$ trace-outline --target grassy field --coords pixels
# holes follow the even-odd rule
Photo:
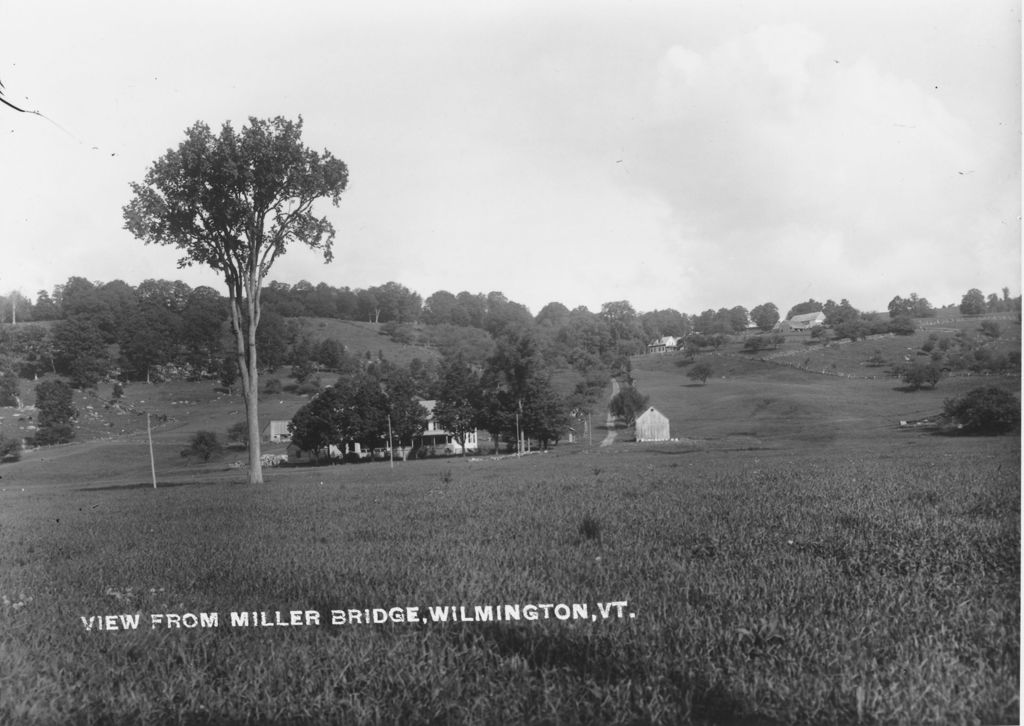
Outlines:
[[[401,365],[408,365],[411,360],[417,357],[425,362],[437,359],[438,354],[435,349],[428,347],[407,345],[395,342],[387,335],[381,332],[384,326],[377,323],[344,320],[329,318],[315,318],[302,317],[292,319],[299,327],[299,331],[315,340],[334,339],[343,343],[348,353],[361,358],[367,353],[375,357],[381,352],[391,362]]]
[[[1020,438],[949,437],[897,430],[896,421],[941,410],[942,399],[970,384],[947,378],[936,391],[900,393],[894,381],[825,376],[727,355],[707,386],[692,385],[669,355],[633,363],[638,385],[672,421],[675,443],[635,445],[625,432],[609,447],[559,445],[549,454],[267,470],[267,484],[252,489],[227,456],[203,465],[177,455],[191,430],[221,430],[240,418],[239,401],[187,383],[127,387],[132,402],[169,415],[154,431],[160,488],[151,489],[143,420],[100,407],[81,443],[32,452],[0,471],[0,723],[709,723],[750,726],[785,723],[1009,723],[1018,722],[1020,617]],[[422,622],[331,624],[331,611],[362,610],[361,618],[412,606]],[[305,398],[267,398],[268,416],[289,417]],[[231,612],[290,623],[292,610],[303,625],[231,625]],[[484,606],[518,606],[519,619],[482,620]],[[436,607],[464,607],[472,620],[438,622]],[[208,627],[166,627],[177,616],[187,625],[204,612]],[[105,423],[131,419],[135,427],[115,435]],[[109,630],[104,615],[139,617],[137,629],[116,618]],[[527,620],[530,604],[552,606]]]

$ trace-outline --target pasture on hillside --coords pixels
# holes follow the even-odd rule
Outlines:
[[[831,377],[723,352],[707,385],[693,384],[670,355],[634,360],[636,383],[670,419],[677,442],[635,444],[624,430],[610,446],[561,444],[545,454],[269,469],[265,486],[249,487],[227,454],[208,463],[190,462],[177,453],[196,429],[222,430],[238,419],[237,399],[219,396],[207,384],[129,385],[125,398],[169,417],[153,429],[159,488],[151,488],[143,417],[94,408],[89,441],[34,451],[0,469],[0,721],[19,723],[662,723],[737,724],[824,723],[1006,723],[1018,720],[1020,589],[1020,437],[952,437],[898,429],[897,420],[940,411],[944,399],[978,382],[945,378],[935,391],[899,392],[896,380]],[[276,394],[262,403],[268,416],[288,418],[305,398]],[[102,435],[107,419],[136,422],[124,435]]]
[[[382,353],[387,360],[399,365],[407,365],[416,356],[425,362],[437,359],[437,352],[434,348],[397,343],[383,332],[384,324],[329,318],[315,318],[301,317],[288,320],[296,325],[300,335],[305,335],[318,342],[327,339],[334,339],[342,342],[350,355],[362,358],[368,353],[375,358]]]

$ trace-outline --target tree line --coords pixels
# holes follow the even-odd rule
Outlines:
[[[553,301],[533,316],[527,307],[496,292],[480,293],[436,291],[421,303],[419,295],[394,282],[360,291],[301,282],[293,286],[273,281],[264,288],[263,309],[256,335],[261,371],[292,365],[301,380],[316,369],[337,370],[343,366],[344,341],[314,338],[298,324],[297,317],[313,316],[383,321],[382,331],[398,343],[430,347],[449,357],[457,353],[480,370],[504,337],[529,335],[537,355],[549,369],[573,369],[586,379],[602,377],[627,365],[629,356],[644,352],[651,341],[673,335],[691,358],[703,348],[718,348],[732,335],[743,333],[752,350],[779,344],[766,334],[782,319],[775,304],[768,301],[749,310],[740,306],[687,315],[672,309],[637,312],[627,300],[606,302],[597,313],[583,306],[572,309]],[[41,290],[34,301],[14,296],[0,302],[17,307],[18,325],[0,327],[0,395],[20,377],[31,379],[48,372],[65,376],[75,388],[89,388],[105,377],[146,382],[168,376],[223,379],[234,384],[228,304],[223,294],[207,286],[193,288],[180,281],[146,280],[134,287],[118,279],[104,284],[74,276],[50,293]],[[785,317],[821,311],[825,326],[812,331],[812,336],[857,339],[884,332],[910,334],[916,329],[913,319],[934,316],[937,311],[926,299],[912,292],[907,297],[895,296],[888,306],[888,317],[856,309],[848,300],[819,302],[811,298],[790,308]],[[1020,297],[1011,298],[1006,287],[1001,296],[970,289],[958,307],[963,315],[1020,310]],[[31,321],[53,321],[47,325],[33,325]]]

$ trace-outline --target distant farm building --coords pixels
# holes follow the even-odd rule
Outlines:
[[[776,330],[780,332],[803,332],[808,331],[817,326],[825,324],[825,314],[820,311],[817,312],[795,315],[787,320],[781,322],[776,325]]]
[[[664,353],[670,351],[676,351],[679,346],[680,339],[673,336],[664,336],[648,344],[647,349],[647,353]]]
[[[426,428],[413,439],[413,448],[420,456],[439,456],[463,453],[463,448],[455,439],[453,434],[439,427],[434,416],[435,400],[423,400],[419,403],[427,411],[428,417]],[[465,452],[478,451],[478,438],[476,430],[466,433],[465,444]]]
[[[637,417],[635,424],[635,437],[637,442],[660,441],[668,441],[670,437],[669,419],[654,408],[650,408]]]
[[[288,430],[289,420],[272,420],[264,428],[262,434],[262,440],[266,442],[277,443],[282,443],[290,441],[291,436]]]

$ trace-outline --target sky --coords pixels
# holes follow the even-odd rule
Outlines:
[[[122,210],[136,181],[198,121],[242,127],[249,117],[303,117],[303,142],[346,161],[351,177],[339,207],[319,206],[337,229],[333,262],[298,246],[274,263],[270,279],[363,288],[394,280],[426,297],[438,290],[501,293],[537,312],[550,301],[598,310],[605,301],[629,300],[637,311],[671,308],[687,313],[773,302],[784,312],[801,300],[847,299],[860,310],[884,310],[892,297],[916,292],[936,305],[958,303],[967,289],[1021,294],[1021,3],[972,1],[576,0],[409,3],[122,1],[28,3],[0,0],[0,80],[7,100],[42,116],[0,108],[0,292],[32,296],[78,275],[94,281],[172,279],[227,290],[212,270],[176,267],[176,249],[142,244],[124,229]]]

